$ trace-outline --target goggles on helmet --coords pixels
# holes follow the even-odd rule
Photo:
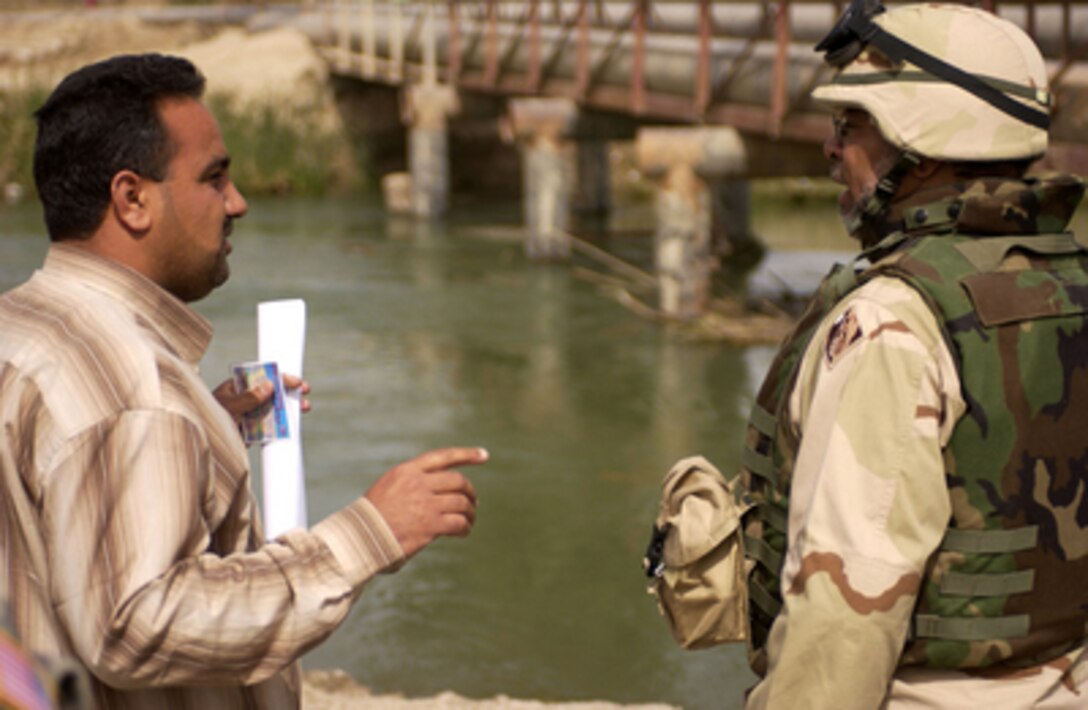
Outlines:
[[[872,46],[895,64],[909,62],[931,77],[957,86],[1004,113],[1022,122],[1046,131],[1050,124],[1049,114],[1015,100],[1009,94],[1021,96],[1045,106],[1049,105],[1050,97],[1048,92],[966,72],[930,54],[884,30],[872,19],[886,11],[880,0],[853,0],[829,34],[816,45],[815,51],[824,52],[826,62],[839,70],[856,59],[867,46]]]
[[[854,60],[863,50],[871,35],[872,29],[876,27],[871,18],[886,11],[880,0],[854,0],[847,8],[827,36],[822,39],[815,47],[816,52],[825,52],[825,61],[837,69],[841,69]]]

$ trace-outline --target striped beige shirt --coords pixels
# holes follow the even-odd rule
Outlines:
[[[250,483],[246,452],[234,424],[203,384],[196,367],[211,338],[211,326],[192,310],[137,273],[71,246],[54,245],[30,281],[0,297],[0,593],[8,598],[18,631],[31,650],[46,655],[74,654],[88,670],[99,708],[287,708],[299,705],[297,658],[336,629],[368,578],[401,562],[402,551],[382,517],[364,497],[305,531],[296,530],[265,544]]]

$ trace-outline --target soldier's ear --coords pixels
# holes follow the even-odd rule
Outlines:
[[[927,158],[922,158],[921,161],[912,168],[912,174],[920,180],[925,181],[932,177],[945,165],[945,163]]]

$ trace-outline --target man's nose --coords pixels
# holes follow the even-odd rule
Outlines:
[[[837,161],[841,159],[841,143],[834,134],[832,134],[826,138],[823,144],[823,151],[826,158],[832,161]]]
[[[229,215],[233,218],[239,218],[245,215],[248,210],[248,204],[243,195],[232,182],[228,191],[226,207]]]

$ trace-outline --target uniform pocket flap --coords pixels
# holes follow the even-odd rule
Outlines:
[[[1088,278],[1083,271],[1072,270],[1054,271],[1024,271],[977,273],[961,280],[984,326],[995,326],[1028,320],[1081,314],[1088,310]]]
[[[738,503],[733,492],[735,481],[727,482],[718,469],[701,456],[684,459],[676,463],[665,478],[660,510],[657,522],[659,527],[670,526],[664,545],[664,559],[668,567],[678,567],[689,564],[707,554],[736,532],[740,524],[740,519],[750,506],[745,497]]]

